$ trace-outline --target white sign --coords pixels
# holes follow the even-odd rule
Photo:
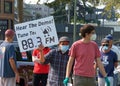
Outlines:
[[[15,25],[15,30],[18,42],[20,49],[21,52],[30,51],[28,50],[33,50],[33,49],[38,47],[39,44],[43,44],[45,46],[49,46],[58,44],[58,37],[56,31],[54,20],[53,16],[49,16],[51,17],[48,17],[32,21],[18,24]]]

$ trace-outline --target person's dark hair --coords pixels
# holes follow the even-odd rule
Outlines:
[[[86,33],[90,34],[93,30],[95,30],[94,26],[87,24],[88,25],[84,25],[84,26],[80,28],[80,32],[82,37],[85,37]]]

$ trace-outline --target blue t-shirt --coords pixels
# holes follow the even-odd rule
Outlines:
[[[0,77],[8,78],[13,77],[15,77],[14,71],[12,69],[10,65],[9,59],[12,58],[15,60],[15,64],[16,62],[16,58],[15,51],[14,47],[12,43],[6,42],[4,41],[0,46]]]
[[[109,76],[113,77],[114,73],[113,75],[114,67],[114,63],[118,61],[118,59],[116,53],[111,50],[107,53],[103,53],[101,50],[101,60],[104,66],[105,70],[107,74],[107,76]],[[98,77],[102,77],[101,78],[103,77],[101,73],[100,74],[100,70],[98,73]]]

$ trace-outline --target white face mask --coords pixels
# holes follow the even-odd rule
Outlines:
[[[92,34],[92,37],[91,35],[90,40],[96,40],[97,36],[96,34]]]

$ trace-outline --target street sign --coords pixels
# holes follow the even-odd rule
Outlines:
[[[21,52],[32,50],[35,48],[37,48],[39,44],[43,44],[45,46],[50,46],[58,44],[58,37],[56,31],[54,20],[53,16],[49,16],[51,17],[42,18],[42,19],[35,20],[28,22],[17,24],[15,26],[15,30],[17,38],[17,39],[20,49]]]

